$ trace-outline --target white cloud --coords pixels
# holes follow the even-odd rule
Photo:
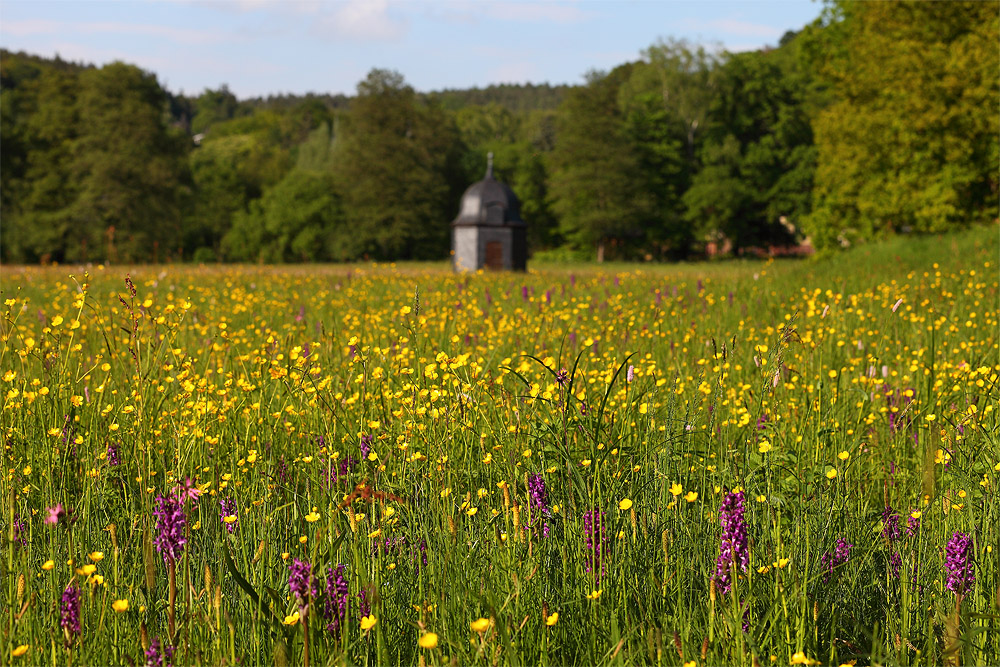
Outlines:
[[[484,9],[492,19],[534,23],[557,23],[562,24],[579,22],[594,17],[595,13],[581,9],[575,5],[551,2],[507,2],[503,3],[486,3]]]
[[[94,22],[74,23],[46,20],[24,20],[20,21],[4,21],[1,33],[19,37],[46,35],[89,34],[109,34],[140,35],[165,38],[175,42],[187,44],[203,44],[218,43],[224,39],[219,33],[193,29],[183,29],[157,25],[116,22]]]
[[[323,26],[332,30],[343,37],[364,40],[395,40],[402,36],[406,29],[406,24],[390,15],[388,0],[350,0],[342,3],[337,3],[335,11],[324,16],[322,22]]]
[[[396,40],[404,35],[408,26],[406,21],[395,16],[408,7],[408,3],[392,2],[385,0],[176,0],[218,10],[249,14],[265,15],[276,20],[292,19],[292,24],[284,23],[283,33],[295,32],[301,34],[303,28],[322,37],[336,36],[342,38],[363,41],[385,41]]]
[[[430,17],[452,23],[471,25],[487,22],[508,21],[524,23],[567,24],[582,22],[597,16],[595,12],[582,8],[576,4],[561,2],[484,2],[469,0],[457,0],[449,2],[427,3],[424,6],[426,14]]]
[[[38,19],[29,19],[27,20],[4,21],[2,25],[2,33],[9,35],[20,37],[37,35],[42,34],[51,34],[58,31],[62,25],[58,22]]]

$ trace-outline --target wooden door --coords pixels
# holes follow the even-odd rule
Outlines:
[[[503,252],[503,246],[502,242],[496,241],[490,241],[486,243],[485,252],[485,267],[489,269],[500,270],[504,269]]]

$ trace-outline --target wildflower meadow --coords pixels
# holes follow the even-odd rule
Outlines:
[[[1000,654],[998,351],[998,234],[992,226],[945,237],[895,240],[816,260],[737,261],[679,265],[533,265],[528,273],[453,274],[446,265],[194,266],[2,268],[2,380],[2,660],[12,665],[581,665],[996,664]]]

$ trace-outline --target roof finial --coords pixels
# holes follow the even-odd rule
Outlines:
[[[488,164],[487,169],[486,178],[493,178],[493,152],[488,152]]]

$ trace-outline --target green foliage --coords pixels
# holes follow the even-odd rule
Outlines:
[[[120,62],[101,68],[0,50],[0,216],[3,222],[0,257],[3,261],[141,261],[178,259],[272,261],[440,258],[447,252],[450,229],[463,190],[482,176],[486,152],[495,154],[495,172],[520,198],[531,252],[559,248],[619,259],[684,259],[700,252],[706,241],[720,241],[734,252],[810,239],[822,249],[901,232],[936,232],[995,218],[999,203],[1000,65],[995,48],[1000,32],[995,3],[928,3],[895,1],[880,3],[831,2],[819,21],[782,37],[777,48],[723,55],[683,40],[661,40],[644,51],[641,60],[589,78],[585,86],[516,85],[417,93],[395,72],[372,70],[356,95],[280,95],[241,101],[224,85],[192,97],[170,95],[151,74]]]
[[[332,123],[324,123],[314,129],[297,148],[296,167],[312,171],[331,171],[333,166],[335,131]]]
[[[933,3],[911,2],[834,4],[830,33],[814,51],[814,57],[823,60],[820,70],[829,83],[836,100],[815,119],[817,162],[814,212],[807,225],[818,245],[845,244],[901,231],[936,232],[995,216],[998,205],[998,148],[996,138],[1000,132],[1000,67],[996,47],[1000,24],[995,3],[965,2]]]
[[[184,164],[185,138],[167,126],[166,96],[153,75],[121,62],[98,68],[45,67],[15,86],[16,97],[9,102],[14,116],[11,129],[15,148],[4,174],[4,189],[11,188],[4,202],[5,229],[3,255],[24,260],[48,259],[74,261],[102,258],[124,261],[164,258],[179,253],[181,204],[187,178]]]
[[[341,248],[351,233],[344,223],[344,214],[331,176],[327,173],[293,169],[261,198],[252,202],[247,211],[241,211],[235,216],[233,226],[223,240],[222,246],[225,257],[232,260],[270,262],[340,260],[350,258]]]
[[[698,135],[704,125],[714,93],[714,72],[718,64],[717,58],[702,45],[693,45],[685,40],[669,39],[660,41],[644,52],[644,59],[654,67],[660,78],[662,101],[684,124],[688,157],[692,163],[695,158]]]
[[[352,233],[343,239],[342,248],[346,257],[368,256],[381,259],[440,258],[447,254],[449,225],[460,191],[458,133],[451,119],[439,108],[421,103],[399,73],[375,69],[359,85],[341,136],[336,139],[334,174],[344,196],[345,214]]]
[[[572,87],[567,85],[528,84],[507,84],[491,85],[484,88],[474,88],[462,90],[451,89],[425,94],[428,100],[441,106],[446,109],[455,111],[470,107],[487,107],[495,105],[516,113],[550,110],[556,109]]]
[[[87,259],[90,253],[116,261],[132,262],[150,257],[154,261],[179,252],[181,217],[180,200],[187,177],[183,160],[187,141],[184,136],[168,129],[165,120],[166,96],[153,75],[123,63],[114,63],[99,69],[85,71],[81,76],[81,93],[78,99],[81,117],[80,134],[72,150],[71,180],[80,187],[79,194],[69,209],[68,217],[87,231],[83,247],[71,250],[70,259]],[[98,247],[107,244],[105,253],[88,249]]]
[[[276,184],[287,174],[293,163],[289,149],[284,146],[292,142],[283,129],[282,117],[271,112],[261,112],[250,117],[240,118],[215,125],[198,147],[191,151],[189,161],[196,194],[192,208],[188,213],[185,247],[190,250],[200,247],[210,247],[219,252],[221,239],[230,228],[236,214],[246,211],[251,202],[261,197],[266,189]],[[256,251],[248,249],[246,253],[234,252],[230,256],[257,255]]]
[[[199,96],[194,105],[196,110],[190,128],[193,135],[206,132],[212,125],[232,119],[237,113],[239,106],[236,96],[224,84],[218,91],[206,90]]]
[[[5,93],[1,96],[4,107],[3,161],[4,165],[2,194],[3,216],[2,253],[5,258],[32,261],[51,258],[61,261],[70,246],[79,245],[79,235],[85,231],[77,226],[67,213],[80,187],[71,177],[72,148],[79,130],[79,109],[74,100],[79,75],[77,71],[57,68],[40,67],[5,80]],[[16,68],[19,57],[15,56],[12,69]]]
[[[713,85],[715,96],[710,106],[700,153],[701,166],[684,197],[687,218],[703,238],[724,238],[731,242],[735,251],[747,246],[791,241],[785,226],[799,223],[809,211],[814,164],[811,129],[803,101],[804,88],[791,69],[793,62],[781,58],[781,51],[729,55],[715,73]]]
[[[618,99],[619,87],[631,75],[632,65],[623,65],[608,74],[593,73],[587,86],[573,90],[560,108],[557,130],[558,141],[551,155],[552,174],[549,187],[554,209],[560,220],[560,231],[576,247],[597,247],[597,261],[603,261],[610,245],[614,250],[626,243],[642,245],[642,223],[654,215],[654,202],[644,181],[639,155],[625,135],[624,114]]]
[[[657,66],[641,62],[635,64],[629,77],[619,89],[619,104],[622,109],[623,132],[626,140],[633,148],[646,189],[654,202],[649,221],[645,221],[647,246],[653,256],[682,257],[686,255],[692,238],[691,227],[682,216],[681,195],[689,187],[693,166],[687,158],[685,148],[687,131],[683,119],[664,103],[661,71]]]

